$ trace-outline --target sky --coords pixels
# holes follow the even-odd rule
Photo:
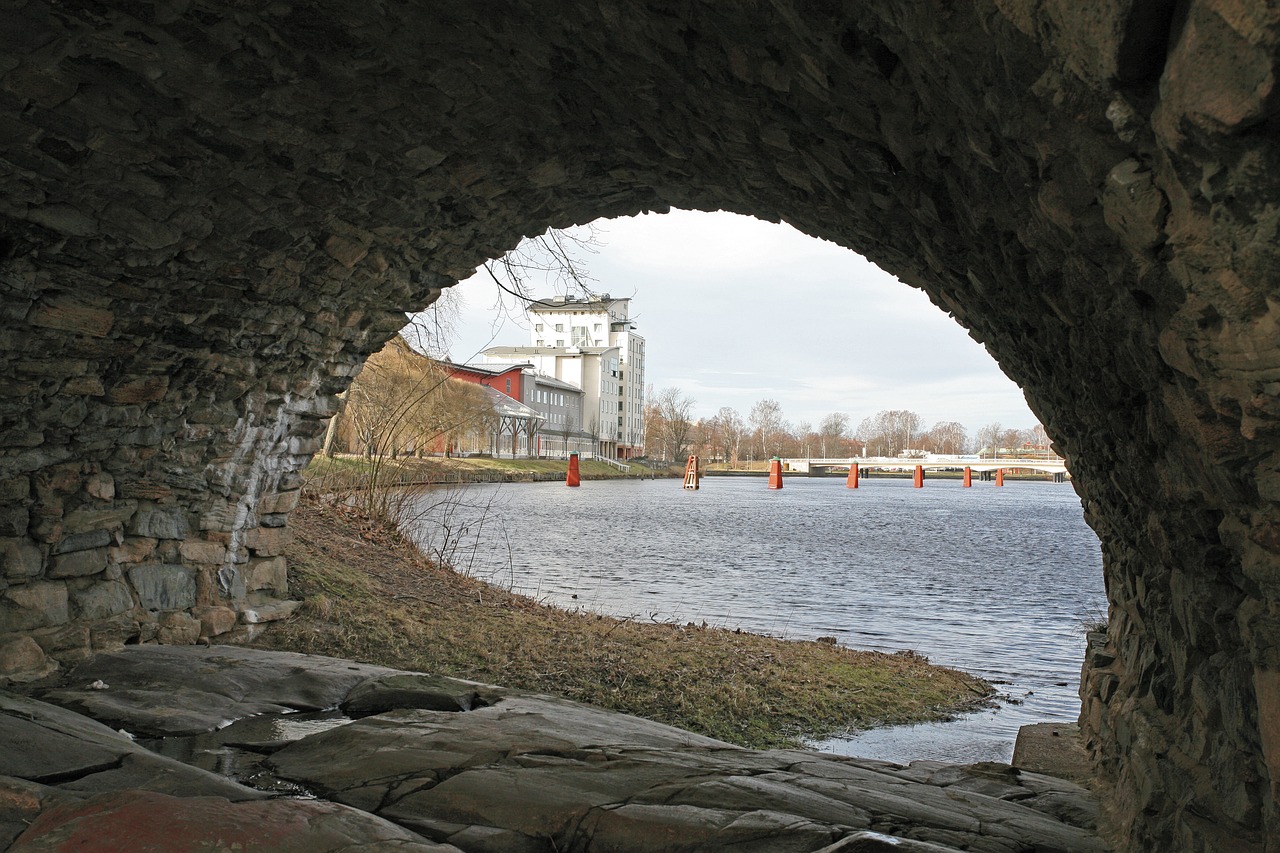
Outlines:
[[[983,347],[924,295],[850,251],[800,233],[793,228],[733,214],[675,211],[596,222],[594,252],[581,255],[595,292],[630,298],[635,330],[646,339],[647,383],[656,391],[675,386],[695,401],[695,416],[712,417],[723,405],[735,408],[745,418],[759,399],[775,399],[789,422],[817,425],[832,411],[848,414],[852,426],[883,409],[906,409],[918,413],[926,427],[942,421],[959,421],[971,434],[990,423],[1023,430],[1037,424],[1016,384],[1006,377]],[[446,343],[449,357],[458,362],[477,361],[485,347],[530,344],[527,320],[508,297],[505,311],[497,308],[500,291],[484,271],[454,287],[451,299],[457,314]],[[535,289],[538,297],[555,295],[554,282]]]

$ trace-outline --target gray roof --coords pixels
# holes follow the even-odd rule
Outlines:
[[[559,379],[535,372],[532,377],[536,384],[540,385],[568,390],[579,393],[583,390],[577,386]]]
[[[495,413],[501,416],[522,419],[544,419],[544,416],[533,409],[489,386],[478,386],[483,389],[493,408]]]

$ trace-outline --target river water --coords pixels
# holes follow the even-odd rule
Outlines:
[[[436,501],[451,514],[446,520],[425,515],[414,534],[426,548],[440,547],[443,520],[454,564],[475,576],[559,606],[645,620],[705,623],[795,639],[833,636],[848,647],[890,652],[908,649],[994,682],[1002,697],[997,706],[946,723],[884,728],[811,745],[820,750],[900,762],[921,759],[961,762],[1010,760],[1017,729],[1026,723],[1075,720],[1084,635],[1081,624],[1105,612],[1099,541],[1083,521],[1080,503],[1070,485],[1038,481],[978,482],[966,490],[958,480],[930,480],[919,490],[908,479],[864,478],[858,490],[847,489],[842,478],[788,478],[782,490],[768,491],[764,478],[706,477],[699,491],[684,491],[679,480],[587,481],[576,489],[553,483],[466,487],[463,500]]]

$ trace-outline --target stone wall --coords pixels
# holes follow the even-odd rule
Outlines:
[[[1280,292],[1276,59],[1280,17],[1262,2],[995,0],[974,3],[804,0],[723,4],[532,3],[416,4],[323,0],[309,5],[8,0],[0,36],[0,383],[0,666],[8,678],[29,677],[118,644],[232,635],[284,612],[287,516],[337,393],[404,318],[481,263],[543,228],[674,206],[730,210],[779,220],[861,252],[951,312],[1015,379],[1071,464],[1088,520],[1102,538],[1112,622],[1086,663],[1084,730],[1115,795],[1114,832],[1129,850],[1264,850],[1280,830]]]

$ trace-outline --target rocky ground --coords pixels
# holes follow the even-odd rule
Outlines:
[[[955,766],[920,761],[907,766],[793,750],[752,751],[671,727],[547,696],[321,657],[225,646],[137,646],[87,662],[33,697],[0,691],[0,843],[15,853],[62,850],[415,851],[473,851],[483,853],[551,851],[847,851],[1037,853],[1100,853],[1105,849],[1094,833],[1097,804],[1087,790],[1072,783],[998,764]],[[226,763],[233,749],[253,756],[255,788],[148,750],[134,738],[179,738],[217,731],[222,746],[205,750]],[[238,721],[340,708],[347,715],[310,735],[237,740]]]

